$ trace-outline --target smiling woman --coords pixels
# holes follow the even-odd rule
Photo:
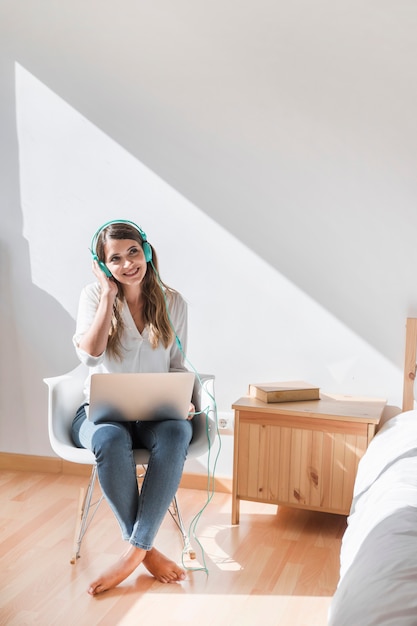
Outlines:
[[[110,336],[103,337],[106,343],[101,348],[100,355],[106,346],[110,353],[120,356],[120,339],[124,323],[119,310],[125,301],[139,333],[149,324],[151,346],[156,348],[160,339],[165,347],[173,340],[174,332],[169,317],[167,305],[176,292],[163,283],[160,278],[156,253],[147,240],[145,232],[136,224],[127,220],[116,220],[105,224],[96,231],[91,243],[91,250],[94,263],[93,270],[100,283],[103,293],[116,293],[111,323]],[[151,265],[152,271],[147,272],[148,264]],[[105,274],[104,279],[99,269]]]
[[[145,327],[145,322],[143,314],[143,298],[140,292],[138,297],[137,285],[140,285],[146,273],[146,265],[145,256],[142,248],[138,243],[133,240],[109,240],[106,244],[106,258],[105,263],[107,268],[111,271],[112,277],[124,286],[124,296],[135,324],[139,332],[143,331]]]
[[[105,224],[97,230],[92,240],[93,272],[97,282],[84,288],[80,299],[74,343],[79,359],[90,368],[84,391],[84,402],[79,408],[73,422],[72,435],[75,445],[89,449],[95,454],[102,491],[115,515],[128,548],[116,563],[90,584],[89,593],[95,595],[118,585],[142,563],[161,582],[177,582],[184,579],[185,571],[156,550],[153,545],[158,529],[178,488],[193,431],[190,420],[195,411],[190,399],[189,420],[169,419],[175,416],[170,414],[158,421],[127,422],[118,420],[111,406],[101,407],[100,420],[96,420],[91,406],[87,419],[86,407],[89,403],[89,383],[92,373],[168,372],[186,370],[184,365],[187,329],[187,307],[181,295],[163,283],[159,275],[157,257],[140,226],[126,220],[116,220]],[[133,450],[140,446],[150,451],[149,467],[153,470],[146,472],[139,494]]]

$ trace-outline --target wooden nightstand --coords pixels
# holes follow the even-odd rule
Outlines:
[[[347,515],[350,509],[357,466],[375,432],[386,403],[385,399],[322,394],[320,400],[269,404],[250,397],[239,398],[232,406],[235,415],[232,520],[232,524],[238,524],[240,500],[246,500],[278,504]]]

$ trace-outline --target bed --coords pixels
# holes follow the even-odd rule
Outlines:
[[[402,411],[387,419],[378,431],[361,460],[358,467],[348,525],[342,540],[340,559],[340,575],[337,588],[330,604],[328,626],[417,626],[417,412],[414,408],[414,386],[416,368],[417,318],[407,318],[403,398]]]

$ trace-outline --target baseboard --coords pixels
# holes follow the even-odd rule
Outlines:
[[[91,472],[91,466],[72,463],[56,457],[51,457],[0,452],[0,470],[46,473],[74,475],[84,476],[88,477]],[[190,489],[207,490],[207,475],[194,473],[184,473],[181,480],[180,487]],[[227,493],[232,493],[232,479],[225,477],[215,477],[214,484],[214,490],[218,492]]]
[[[184,473],[180,483],[180,487],[188,489],[194,489],[206,491],[207,489],[208,480],[207,475],[192,473]],[[214,482],[214,491],[224,493],[232,493],[232,479],[225,477],[215,477]]]
[[[56,474],[63,473],[63,462],[60,458],[41,456],[0,452],[0,470],[19,471],[47,473],[52,473]]]

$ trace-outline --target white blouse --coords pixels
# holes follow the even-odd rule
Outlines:
[[[149,339],[149,330],[146,326],[142,333],[138,331],[126,302],[123,303],[122,316],[125,327],[121,340],[123,354],[121,359],[108,355],[106,351],[96,357],[89,354],[80,348],[79,344],[84,333],[90,328],[96,313],[100,297],[100,288],[99,283],[91,283],[83,289],[80,296],[77,319],[76,330],[73,340],[77,355],[81,362],[89,367],[89,373],[84,386],[85,402],[89,400],[90,377],[93,373],[140,372],[156,372],[185,371],[184,359],[187,346],[187,305],[179,293],[175,292],[170,299],[169,310],[169,316],[177,337],[166,349],[161,343],[154,349],[151,345]]]

